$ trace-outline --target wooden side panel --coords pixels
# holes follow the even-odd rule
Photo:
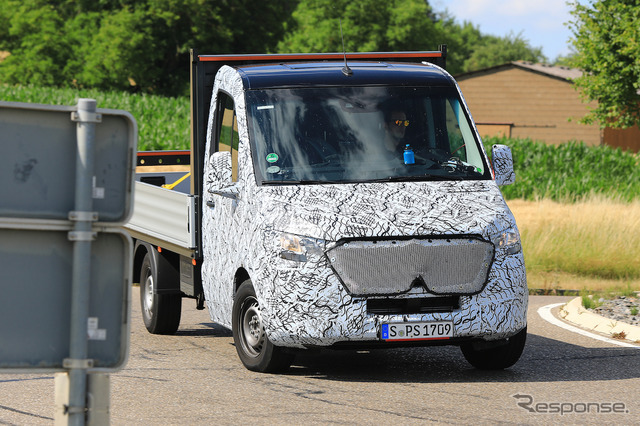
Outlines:
[[[636,152],[640,152],[640,128],[636,126],[626,129],[616,129],[608,128],[604,129],[604,139],[606,144],[616,148],[618,147],[624,150],[628,150]]]

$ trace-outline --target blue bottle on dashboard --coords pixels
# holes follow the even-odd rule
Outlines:
[[[415,164],[415,158],[414,153],[412,149],[409,144],[407,144],[404,150],[404,164]]]

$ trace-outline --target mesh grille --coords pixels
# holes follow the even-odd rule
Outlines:
[[[422,285],[430,292],[436,294],[473,294],[479,292],[486,282],[489,268],[493,258],[494,249],[492,244],[476,238],[457,238],[453,239],[424,239],[373,241],[353,241],[339,245],[328,251],[327,255],[332,266],[352,295],[385,295],[405,293],[416,285]]]

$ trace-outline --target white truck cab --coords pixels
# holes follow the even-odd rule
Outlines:
[[[509,148],[495,145],[490,164],[457,83],[441,66],[428,62],[413,63],[372,60],[288,62],[219,67],[213,80],[204,147],[201,151],[201,193],[192,208],[200,220],[190,220],[189,228],[197,224],[201,246],[193,257],[203,296],[185,294],[184,285],[173,285],[179,292],[153,287],[160,279],[151,266],[141,272],[142,302],[149,319],[161,315],[152,308],[168,297],[193,296],[204,301],[213,321],[232,329],[238,355],[247,368],[261,372],[282,370],[291,364],[296,351],[321,347],[395,347],[399,345],[459,344],[468,362],[481,369],[508,368],[520,358],[526,339],[528,288],[518,228],[498,186],[515,180]],[[185,275],[183,263],[165,254],[165,264],[174,264],[173,280]],[[147,254],[156,246],[141,233],[139,246]]]

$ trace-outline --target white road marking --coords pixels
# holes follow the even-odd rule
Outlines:
[[[620,346],[640,349],[640,347],[629,343],[619,341],[586,331],[577,327],[568,324],[556,318],[551,312],[552,309],[565,304],[566,303],[557,303],[555,304],[547,305],[539,308],[537,312],[543,319],[552,324],[572,332],[601,341]]]

